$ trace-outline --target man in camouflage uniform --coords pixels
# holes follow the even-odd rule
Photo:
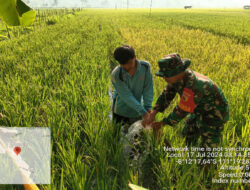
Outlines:
[[[150,118],[144,124],[148,124],[152,122],[152,126],[155,130],[165,125],[175,126],[181,120],[188,115],[185,126],[183,130],[183,136],[186,137],[186,142],[188,145],[196,143],[199,137],[201,136],[202,143],[202,147],[215,147],[219,144],[221,137],[221,133],[223,130],[223,125],[229,120],[229,109],[227,100],[218,85],[206,76],[186,68],[190,65],[191,61],[187,59],[181,59],[178,54],[171,54],[158,61],[158,63],[160,70],[155,74],[158,76],[163,77],[168,84],[158,99],[154,108],[150,115]],[[162,112],[167,108],[175,96],[177,92],[181,97],[180,101],[173,111],[167,118],[165,118],[160,122],[153,122],[157,113]]]

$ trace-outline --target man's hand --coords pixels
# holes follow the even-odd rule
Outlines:
[[[155,110],[149,110],[147,113],[147,115],[146,113],[144,118],[143,116],[143,122],[142,123],[145,128],[146,125],[150,125],[155,119],[155,115],[156,117],[157,111]]]
[[[153,129],[154,135],[156,138],[156,139],[160,140],[162,136],[162,130],[160,130],[163,125],[164,127],[165,123],[163,121],[161,122],[153,122],[151,125],[151,126]]]
[[[162,121],[160,122],[154,122],[151,124],[151,128],[152,127],[154,131],[158,131],[159,129],[165,125],[166,124]]]
[[[142,124],[144,128],[148,123],[147,121],[148,121],[150,116],[151,110],[149,110],[149,112],[148,110],[144,116],[143,114],[143,118],[141,119],[143,119]]]

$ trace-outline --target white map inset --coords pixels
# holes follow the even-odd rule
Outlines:
[[[51,174],[51,138],[50,129],[46,127],[0,127],[0,184],[50,184]],[[15,152],[16,146],[20,152]]]

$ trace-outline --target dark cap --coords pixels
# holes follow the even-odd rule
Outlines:
[[[181,59],[180,55],[176,53],[174,53],[166,56],[158,61],[158,65],[160,69],[159,71],[155,73],[157,76],[164,77],[172,77],[186,70],[186,68],[190,65],[191,61],[188,59]]]

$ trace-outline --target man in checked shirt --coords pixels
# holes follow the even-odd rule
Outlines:
[[[202,147],[216,147],[220,142],[224,124],[229,120],[229,108],[227,100],[217,84],[207,77],[190,69],[187,69],[191,62],[190,60],[181,58],[178,54],[174,53],[166,56],[158,61],[158,63],[160,70],[155,74],[158,76],[163,77],[167,84],[167,86],[159,97],[151,113],[149,118],[145,121],[145,125],[152,123],[152,127],[157,130],[165,125],[175,126],[180,121],[188,115],[182,134],[186,139],[186,143],[189,145],[197,143],[198,138],[201,137],[201,141]],[[167,108],[177,93],[181,96],[180,101],[178,104],[170,114],[160,122],[153,122],[157,113],[162,112]]]

